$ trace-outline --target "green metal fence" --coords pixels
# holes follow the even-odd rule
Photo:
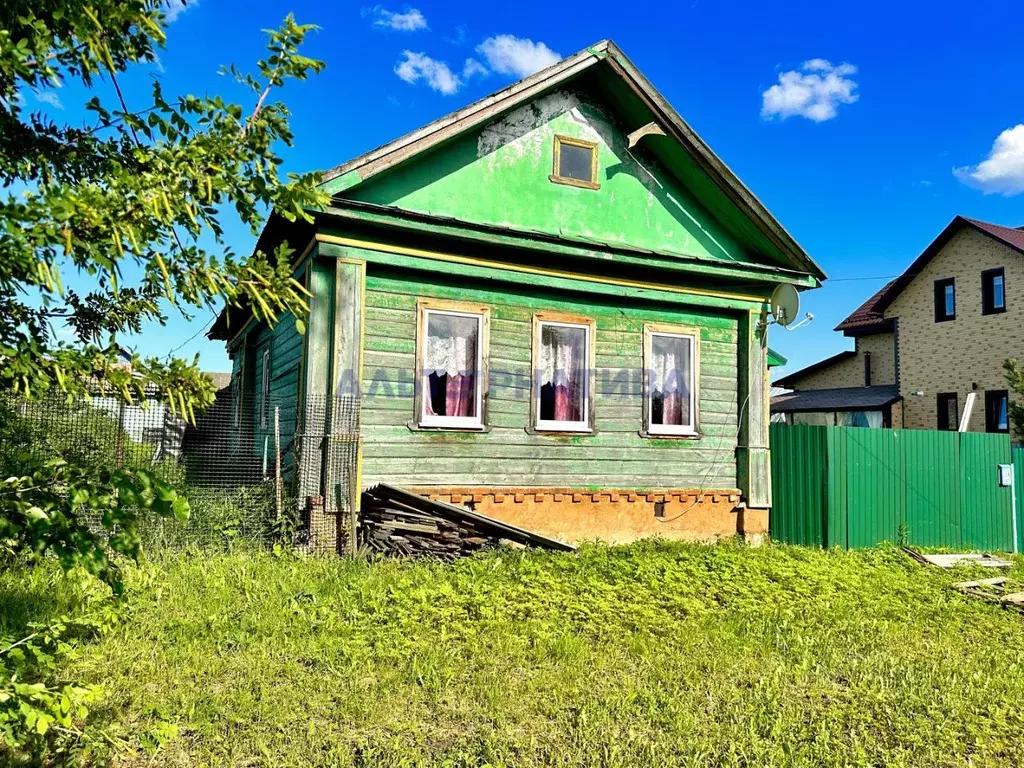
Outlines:
[[[1024,552],[1024,447],[1014,447],[1012,454],[1014,469],[1014,481],[1016,492],[1016,506],[1017,552]]]
[[[1009,551],[1014,550],[1011,488],[999,486],[998,465],[1012,463],[1008,435],[928,431],[777,425],[771,427],[773,502],[770,521],[771,537],[782,542],[829,547],[860,548],[886,541],[904,541],[916,546]],[[1024,451],[1015,451],[1017,488],[1024,488]],[[1024,500],[1017,498],[1019,518]]]

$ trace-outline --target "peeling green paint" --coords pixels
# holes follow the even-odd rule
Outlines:
[[[674,177],[640,147],[628,150],[625,130],[583,90],[559,90],[521,106],[500,119],[408,163],[356,186],[347,198],[435,215],[611,245],[622,245],[721,262],[749,263],[755,259]],[[550,182],[555,134],[598,142],[598,190],[582,189]]]
[[[339,176],[324,182],[320,186],[321,190],[332,195],[341,193],[359,184],[363,180],[357,170],[353,170]]]

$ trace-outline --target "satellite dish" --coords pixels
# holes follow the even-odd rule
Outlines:
[[[780,284],[773,291],[770,301],[770,310],[776,323],[784,327],[789,325],[796,320],[799,312],[800,302],[798,292],[791,284]]]

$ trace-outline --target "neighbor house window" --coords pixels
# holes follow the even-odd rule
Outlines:
[[[935,281],[934,286],[935,319],[936,323],[955,319],[956,311],[955,280],[951,278]]]
[[[1008,390],[990,390],[985,392],[986,426],[986,432],[1009,432],[1008,407]]]
[[[534,380],[534,426],[537,430],[572,431],[578,432],[591,431],[592,408],[590,374],[593,337],[593,322],[586,319],[571,320],[538,314],[534,326],[536,370]]]
[[[269,421],[270,399],[271,361],[271,350],[269,344],[262,354],[260,400],[260,420],[261,428],[267,429]]]
[[[949,431],[954,431],[958,429],[959,413],[957,393],[939,393],[937,396],[937,429]]]
[[[697,401],[696,384],[697,380],[699,331],[692,329],[676,328],[665,326],[645,326],[645,365],[646,375],[645,398],[645,417],[647,432],[653,435],[695,435],[697,431]]]
[[[553,172],[549,179],[554,182],[592,189],[598,189],[597,176],[597,143],[563,136],[556,136],[554,140],[554,149]]]
[[[420,426],[471,429],[483,427],[484,348],[486,311],[481,309],[475,311],[452,309],[420,303],[420,363],[419,422]]]
[[[1005,285],[1005,277],[1003,268],[984,270],[981,274],[982,282],[982,314],[994,314],[1006,312]]]

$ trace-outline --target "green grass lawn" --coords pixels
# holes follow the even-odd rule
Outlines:
[[[378,563],[257,554],[161,556],[129,573],[132,621],[84,649],[71,674],[104,685],[105,698],[94,714],[94,726],[127,743],[111,759],[123,765],[348,766],[917,765],[1020,765],[1024,760],[1024,616],[957,594],[947,586],[965,574],[923,568],[895,550],[829,553],[777,546],[759,548],[645,543],[623,548],[590,547],[576,555],[504,552],[469,559],[452,566],[394,561]],[[0,575],[7,624],[64,608],[77,599],[76,589],[46,569]],[[1014,575],[1024,578],[1024,560],[1018,559]]]

